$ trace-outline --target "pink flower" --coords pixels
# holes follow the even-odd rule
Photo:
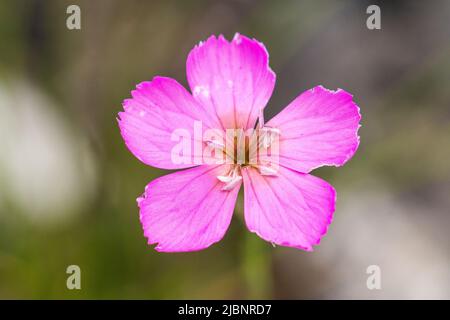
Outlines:
[[[352,157],[359,145],[358,127],[361,118],[358,106],[352,101],[352,95],[343,90],[331,91],[319,86],[302,93],[265,125],[261,114],[274,89],[275,75],[268,65],[268,54],[262,43],[237,34],[231,42],[220,36],[213,36],[193,48],[187,59],[187,77],[192,94],[172,78],[156,77],[151,82],[141,82],[131,93],[133,98],[123,101],[124,111],[119,113],[119,126],[128,149],[145,164],[164,169],[186,169],[158,178],[147,185],[144,194],[137,199],[142,225],[149,244],[157,244],[155,250],[166,252],[196,251],[206,248],[222,239],[230,223],[240,186],[244,183],[244,216],[248,229],[270,243],[311,251],[326,232],[335,210],[336,192],[330,184],[308,173],[314,169],[323,166],[341,166]],[[202,132],[208,129],[252,129],[259,119],[259,128],[269,128],[279,133],[278,168],[269,172],[260,158],[256,164],[249,164],[248,155],[239,164],[234,157],[231,163],[219,164],[174,163],[172,156],[173,149],[178,142],[173,140],[173,132],[181,127],[191,133],[191,143],[196,144],[195,121],[202,121]],[[203,140],[199,143],[204,147],[212,142]]]

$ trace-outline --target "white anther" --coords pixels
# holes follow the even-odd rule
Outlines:
[[[233,178],[229,175],[227,176],[217,176],[218,180],[224,183],[230,183],[228,182],[232,181]]]
[[[226,146],[221,142],[216,140],[206,140],[205,143],[209,146],[216,149],[222,149]]]
[[[230,170],[227,175],[223,175],[217,176],[218,180],[224,183],[226,184],[222,187],[222,190],[229,191],[227,190],[232,190],[242,179],[242,177],[239,172],[239,166],[235,166]]]
[[[237,176],[233,178],[232,179],[232,180],[223,187],[222,190],[227,191],[231,190],[242,180],[242,176]]]
[[[261,165],[258,166],[259,172],[263,175],[277,175],[277,170],[273,168],[267,166]]]

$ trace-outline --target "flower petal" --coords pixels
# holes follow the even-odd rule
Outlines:
[[[249,230],[256,233],[262,238],[275,244],[312,251],[312,245],[319,244],[321,238],[326,232],[328,226],[331,222],[333,213],[335,209],[335,190],[330,184],[314,176],[297,172],[288,168],[280,167],[276,176],[263,176],[254,168],[248,167],[242,170],[244,183],[244,200],[245,220]]]
[[[175,252],[194,251],[203,249],[222,239],[230,223],[240,185],[229,191],[222,191],[223,184],[216,177],[226,171],[225,166],[201,166],[181,171],[158,178],[147,185],[144,195],[137,199],[140,210],[140,219],[149,244],[158,244],[155,249],[164,252]]]
[[[352,95],[341,89],[334,91],[327,90],[323,86],[318,86],[303,93],[292,102],[276,116],[266,124],[280,130],[279,151],[279,164],[301,172],[307,173],[320,166],[329,165],[340,166],[350,159],[358,148],[359,142],[358,130],[361,117],[358,107],[352,99]]]
[[[201,121],[203,131],[209,128],[216,128],[220,125],[217,118],[208,116],[202,106],[197,103],[186,89],[173,79],[161,77],[156,77],[150,82],[143,82],[137,85],[136,90],[132,91],[132,98],[123,102],[124,112],[119,113],[119,124],[122,135],[129,150],[141,161],[152,166],[165,169],[176,169],[192,167],[194,163],[177,163],[172,160],[171,153],[173,148],[179,141],[172,141],[171,137],[176,129],[186,130],[190,137],[191,147],[194,142],[194,120]],[[196,140],[201,140],[201,136]]]
[[[221,35],[217,38],[213,35],[205,42],[193,47],[187,59],[187,76],[189,84],[195,99],[199,101],[218,116],[222,120],[222,129],[240,128],[245,129],[254,127],[260,111],[265,107],[272,93],[275,83],[275,74],[270,68],[268,54],[263,44],[255,40],[236,34],[233,40],[229,42]]]

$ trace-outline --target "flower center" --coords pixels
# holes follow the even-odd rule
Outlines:
[[[222,175],[216,176],[220,181],[224,183],[222,190],[232,190],[242,179],[242,175],[241,170],[246,167],[252,167],[258,169],[262,175],[276,175],[278,167],[278,146],[279,132],[276,128],[262,127],[255,129],[251,129],[246,132],[242,129],[231,130],[227,130],[227,142],[223,149],[227,164]],[[273,150],[276,145],[276,150]]]

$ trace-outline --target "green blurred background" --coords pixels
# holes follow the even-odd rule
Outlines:
[[[382,30],[367,30],[366,25],[368,1],[273,1],[241,0],[219,1],[66,1],[0,1],[0,298],[100,299],[233,298],[359,298],[450,299],[450,1],[391,1],[380,3]],[[243,222],[241,195],[230,229],[222,241],[201,252],[162,255],[147,245],[140,226],[136,201],[147,183],[166,172],[142,165],[125,147],[115,120],[122,103],[136,84],[157,75],[171,76],[186,85],[185,60],[191,47],[212,34],[223,34],[230,39],[237,31],[265,43],[270,55],[271,68],[277,73],[277,86],[266,110],[267,119],[277,113],[302,91],[321,84],[331,89],[342,88],[353,93],[363,115],[360,148],[352,160],[342,168],[323,168],[313,172],[332,183],[338,191],[337,210],[329,232],[313,253],[272,246],[247,231]],[[72,3],[81,7],[81,30],[67,30],[66,9]],[[382,290],[368,290],[366,268],[374,264],[381,267]],[[68,290],[66,268],[71,264],[80,265],[82,290]]]

